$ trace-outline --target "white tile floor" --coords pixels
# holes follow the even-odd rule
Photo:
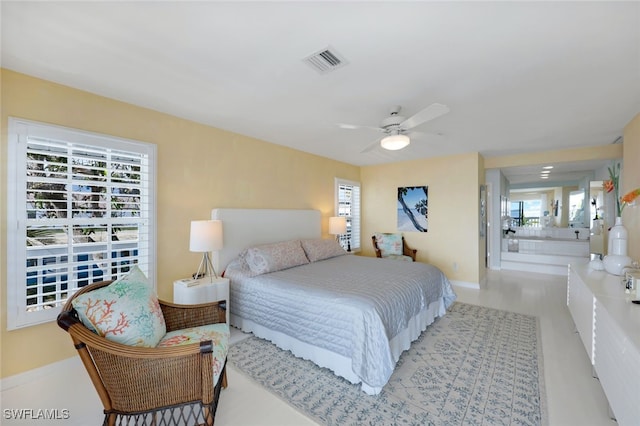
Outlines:
[[[550,424],[554,426],[609,426],[617,424],[609,418],[606,399],[597,380],[592,378],[590,363],[577,334],[566,306],[566,277],[510,271],[490,271],[487,288],[482,290],[455,288],[459,301],[539,316],[543,343],[544,367]],[[88,377],[79,362],[75,360],[61,364],[59,369],[49,375],[3,391],[1,396],[2,416],[0,423],[4,425],[60,424],[81,426],[101,424],[101,405]],[[315,423],[257,385],[253,383],[231,367],[228,373],[230,386],[222,392],[216,418],[216,426],[238,425],[243,426],[287,426],[315,425]],[[13,408],[32,408],[69,409],[69,418],[65,420],[49,421],[16,421],[7,419],[3,410]],[[232,338],[242,338],[238,331]]]

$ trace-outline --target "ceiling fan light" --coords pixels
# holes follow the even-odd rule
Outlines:
[[[400,134],[391,135],[387,136],[381,140],[380,144],[381,144],[382,148],[389,150],[399,150],[406,147],[410,144],[410,138],[406,135]]]

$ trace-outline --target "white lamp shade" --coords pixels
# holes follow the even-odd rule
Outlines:
[[[333,235],[337,235],[346,233],[346,217],[329,217],[329,233]]]
[[[218,220],[201,220],[199,221],[192,221],[190,231],[190,251],[195,252],[207,252],[220,250],[223,246],[223,234],[222,221]]]
[[[381,140],[381,145],[384,149],[391,150],[398,150],[404,148],[410,144],[410,139],[407,135],[401,134],[391,135],[386,137]]]

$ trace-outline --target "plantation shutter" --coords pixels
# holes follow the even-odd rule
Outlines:
[[[16,121],[11,123],[16,140],[15,148],[16,168],[15,219],[17,223],[15,240],[14,300],[17,306],[13,326],[17,327],[47,321],[56,317],[48,311],[57,313],[70,294],[91,282],[118,279],[137,264],[148,277],[152,272],[153,252],[152,248],[154,203],[153,193],[155,149],[152,145],[30,122]]]
[[[336,206],[337,216],[346,216],[347,228],[346,234],[340,236],[340,243],[342,247],[346,249],[350,246],[352,251],[359,250],[360,246],[360,183],[338,179],[336,180],[337,192],[337,208]]]

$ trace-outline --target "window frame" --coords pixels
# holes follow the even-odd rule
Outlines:
[[[147,179],[143,186],[148,189],[148,194],[144,195],[140,210],[146,213],[131,223],[137,222],[145,231],[138,236],[136,248],[137,252],[136,259],[144,259],[140,266],[155,287],[156,241],[156,199],[157,149],[155,144],[132,140],[60,126],[17,118],[8,117],[7,199],[7,297],[6,301],[7,329],[12,330],[54,321],[60,309],[57,304],[64,303],[64,299],[56,300],[54,307],[27,311],[27,296],[26,292],[28,275],[27,271],[28,247],[25,243],[28,227],[33,219],[29,217],[27,206],[27,142],[30,137],[69,142],[72,146],[95,147],[105,151],[115,150],[136,153],[143,157],[142,162],[147,169]],[[66,219],[53,219],[61,223],[77,225],[85,219],[70,217]],[[70,278],[65,284],[69,295],[79,288]],[[73,273],[73,257],[65,263],[54,263],[68,269],[67,274]],[[99,219],[110,224],[118,221],[111,217]],[[64,246],[76,247],[77,243],[71,242]],[[48,222],[42,222],[48,226],[53,226]],[[64,191],[73,191],[73,187]]]
[[[339,178],[335,178],[335,188],[334,193],[335,199],[334,212],[334,216],[345,216],[347,219],[347,233],[340,237],[339,241],[343,248],[347,249],[346,241],[351,241],[351,252],[359,252],[361,249],[361,238],[362,234],[361,225],[361,216],[362,190],[360,182]],[[355,208],[356,212],[356,216],[341,214],[340,211],[340,186],[350,186],[357,189],[357,203]]]

